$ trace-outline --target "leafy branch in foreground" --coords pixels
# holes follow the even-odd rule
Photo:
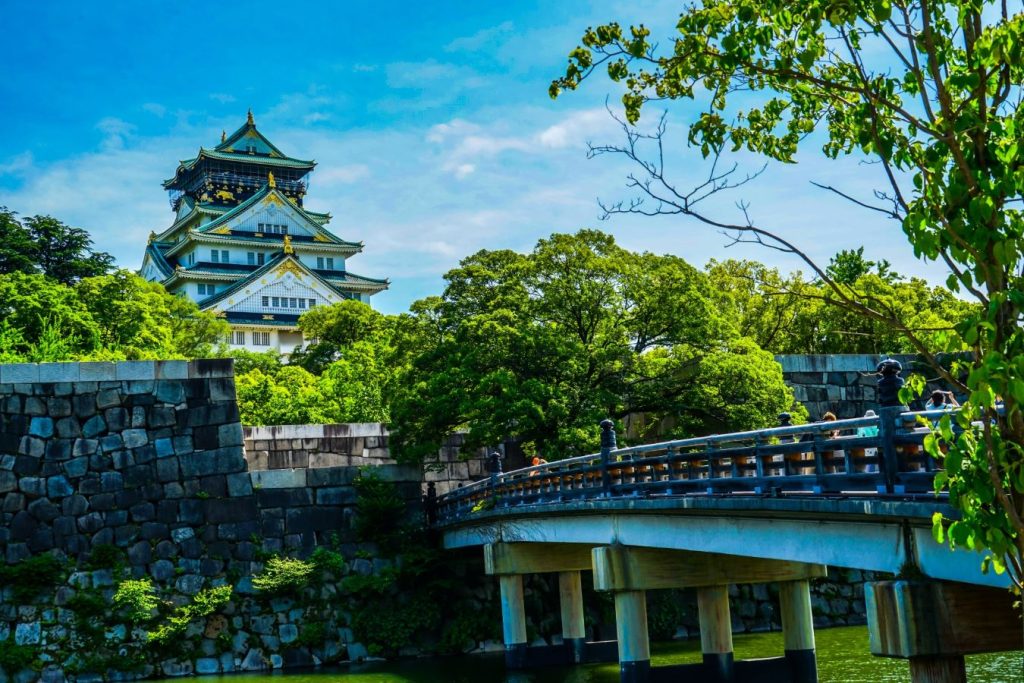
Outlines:
[[[830,302],[899,331],[947,382],[966,394],[963,431],[953,439],[937,432],[951,498],[963,517],[952,543],[992,552],[1021,588],[1024,568],[1024,348],[1024,216],[1018,206],[1024,198],[1024,149],[1020,147],[1023,64],[1024,14],[1009,14],[1007,3],[990,0],[905,0],[865,3],[837,3],[826,0],[708,0],[683,6],[675,37],[664,50],[649,42],[650,30],[642,25],[626,31],[614,23],[586,30],[563,76],[551,83],[551,97],[576,88],[600,68],[624,88],[626,145],[593,149],[593,154],[624,153],[644,170],[629,182],[638,198],[606,207],[605,212],[687,216],[728,233],[734,242],[750,242],[798,256],[828,288]],[[881,185],[868,200],[827,184],[823,187],[899,224],[917,258],[944,263],[950,272],[948,287],[973,297],[980,305],[961,317],[945,340],[946,350],[970,350],[973,360],[959,373],[942,367],[935,355],[936,348],[883,303],[839,281],[778,232],[752,220],[744,203],[741,222],[723,221],[703,211],[706,197],[747,183],[732,169],[717,173],[718,158],[725,150],[753,152],[770,160],[792,163],[800,146],[823,137],[822,153],[831,160],[849,154],[868,159],[879,172]],[[632,129],[649,100],[700,99],[704,109],[689,128],[689,143],[714,160],[707,181],[690,191],[678,190],[664,175],[662,121],[651,135]],[[638,146],[652,142],[657,151],[645,159]]]

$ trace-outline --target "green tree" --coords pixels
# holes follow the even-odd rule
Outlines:
[[[917,257],[941,261],[950,269],[949,288],[971,294],[981,305],[957,322],[944,347],[974,352],[965,382],[936,362],[933,343],[895,312],[832,278],[793,244],[752,219],[730,224],[705,213],[700,197],[744,181],[713,171],[702,189],[682,190],[666,179],[657,157],[632,184],[648,200],[647,212],[686,215],[730,231],[741,241],[754,241],[799,255],[831,292],[833,302],[900,331],[946,380],[970,395],[958,419],[966,429],[960,437],[947,430],[929,443],[933,455],[943,457],[940,446],[948,447],[945,472],[936,482],[946,485],[963,518],[950,526],[952,544],[991,550],[997,570],[1007,564],[1018,587],[1024,582],[1024,352],[1021,318],[1024,307],[1024,215],[1018,205],[1024,194],[1018,84],[1024,79],[1024,16],[993,0],[898,0],[894,2],[839,3],[823,0],[708,0],[684,6],[674,39],[656,48],[642,24],[624,32],[617,23],[586,30],[581,46],[572,51],[565,75],[551,84],[551,96],[576,87],[599,67],[624,87],[625,120],[635,124],[646,101],[653,99],[701,99],[700,114],[690,127],[689,140],[705,156],[717,156],[727,147],[789,163],[802,143],[824,139],[822,151],[828,158],[858,154],[874,162],[885,189],[875,193],[881,205],[842,195],[899,222]],[[631,131],[626,146],[596,150],[622,152],[639,162],[646,137],[661,143],[662,125],[652,136]],[[636,203],[617,206],[620,211],[643,210]],[[996,396],[1005,400],[1005,411],[996,411]]]
[[[92,246],[92,239],[85,230],[68,226],[62,222],[49,216],[34,216],[25,219],[24,224],[34,245],[33,257],[42,273],[66,284],[71,284],[85,278],[107,274],[113,267],[114,259],[109,253],[93,251]]]
[[[188,299],[170,294],[158,283],[149,282],[126,270],[119,270],[112,274],[85,278],[76,287],[79,296],[101,329],[101,345],[122,354],[127,358],[192,358],[208,354],[216,344],[221,343],[228,333],[228,324],[211,313],[199,311],[198,306]]]
[[[443,297],[424,302],[418,310],[422,331],[435,330],[403,380],[408,389],[393,406],[397,445],[403,457],[418,457],[435,451],[453,429],[466,428],[470,446],[493,444],[512,437],[537,444],[550,459],[595,448],[598,422],[605,417],[621,418],[641,412],[686,434],[764,426],[792,404],[792,395],[782,382],[779,366],[751,342],[744,340],[719,312],[706,277],[677,257],[632,253],[617,246],[609,235],[586,229],[574,235],[556,234],[539,242],[531,254],[484,250],[466,259],[445,276],[447,284]],[[742,399],[732,389],[716,385],[749,371],[760,379]],[[747,402],[746,411],[727,405],[731,399]]]
[[[36,265],[33,257],[35,246],[29,233],[17,218],[17,214],[4,207],[0,207],[0,274],[16,272],[29,273],[37,272]]]
[[[74,344],[68,351],[73,354],[87,354],[101,347],[102,331],[86,305],[81,301],[75,289],[59,283],[42,275],[14,272],[0,275],[0,324],[6,325],[9,331],[5,343],[20,347],[7,350],[28,357],[48,328],[59,330],[59,335],[73,340]],[[65,360],[61,358],[46,358],[46,360]]]

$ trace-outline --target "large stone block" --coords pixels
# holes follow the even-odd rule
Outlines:
[[[307,470],[300,469],[280,470],[259,470],[250,472],[254,487],[260,489],[291,488],[301,488],[307,486]]]
[[[79,364],[80,381],[84,382],[89,381],[97,382],[115,380],[117,375],[115,364],[110,362],[84,362]]]
[[[54,435],[54,421],[48,417],[33,417],[30,423],[29,432],[30,435],[42,438],[48,438]]]
[[[185,389],[182,381],[162,380],[156,382],[155,390],[155,394],[157,401],[169,404],[176,405],[182,403],[185,398]]]
[[[227,475],[226,482],[229,496],[234,497],[251,495],[253,492],[251,478],[248,472],[240,472],[233,474]]]
[[[351,484],[354,479],[359,476],[359,469],[355,467],[344,467],[329,467],[307,470],[308,485],[312,487],[333,486],[347,485]]]
[[[356,492],[353,486],[344,486],[340,487],[329,487],[321,488],[316,490],[316,501],[318,505],[354,505],[356,501]]]
[[[39,366],[31,363],[17,363],[0,365],[0,383],[8,384],[21,383],[35,383],[40,381],[39,376]]]
[[[128,380],[153,380],[156,378],[155,361],[122,361],[115,364],[115,379],[123,381]]]
[[[55,362],[53,363],[39,363],[38,368],[39,377],[37,381],[49,383],[59,383],[78,382],[80,377],[79,363],[73,362]]]
[[[156,361],[154,369],[156,380],[183,380],[188,378],[188,362],[181,360],[176,360],[172,361]]]
[[[280,489],[261,489],[257,491],[257,497],[260,507],[264,508],[287,507],[299,507],[313,504],[313,497],[312,490],[308,488],[284,488]]]
[[[205,523],[215,524],[253,520],[257,518],[258,512],[255,498],[249,497],[239,497],[239,498],[219,500],[211,499],[203,501]]]
[[[192,478],[216,474],[229,474],[245,470],[246,466],[240,446],[219,449],[200,451],[180,456],[182,473],[185,478]]]

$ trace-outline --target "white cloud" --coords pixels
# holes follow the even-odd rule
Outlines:
[[[364,164],[354,164],[346,166],[339,166],[328,168],[318,169],[315,174],[313,181],[317,187],[324,185],[330,186],[344,184],[350,184],[371,176],[370,168]]]
[[[0,163],[0,175],[16,175],[21,174],[32,168],[34,160],[33,152],[27,151],[16,155],[5,162]]]
[[[236,101],[236,97],[233,95],[225,93],[210,93],[209,98],[223,104],[231,103]]]
[[[493,49],[498,42],[513,32],[514,26],[513,21],[506,21],[498,25],[483,29],[469,36],[461,37],[450,42],[443,48],[447,52],[475,52],[484,48]]]
[[[160,118],[162,118],[166,113],[166,107],[158,103],[145,103],[142,105],[142,109]]]
[[[113,117],[107,117],[102,119],[97,123],[96,128],[105,134],[101,144],[104,149],[114,150],[123,148],[125,143],[126,138],[132,134],[136,128],[136,126],[121,119]]]

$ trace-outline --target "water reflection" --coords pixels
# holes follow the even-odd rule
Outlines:
[[[618,683],[618,664],[607,664],[524,672],[506,672],[501,654],[360,665],[312,672],[232,675],[227,683],[286,683],[279,678],[286,675],[289,683],[329,683],[333,681],[344,683]],[[873,657],[869,654],[867,629],[863,626],[821,630],[816,633],[820,683],[906,683],[909,679],[909,667],[906,661]],[[1003,683],[1022,680],[1022,652],[967,657],[967,678],[973,683]],[[745,659],[778,656],[783,650],[781,633],[736,635],[734,643],[737,658]],[[653,665],[696,663],[701,659],[699,640],[654,644]]]

